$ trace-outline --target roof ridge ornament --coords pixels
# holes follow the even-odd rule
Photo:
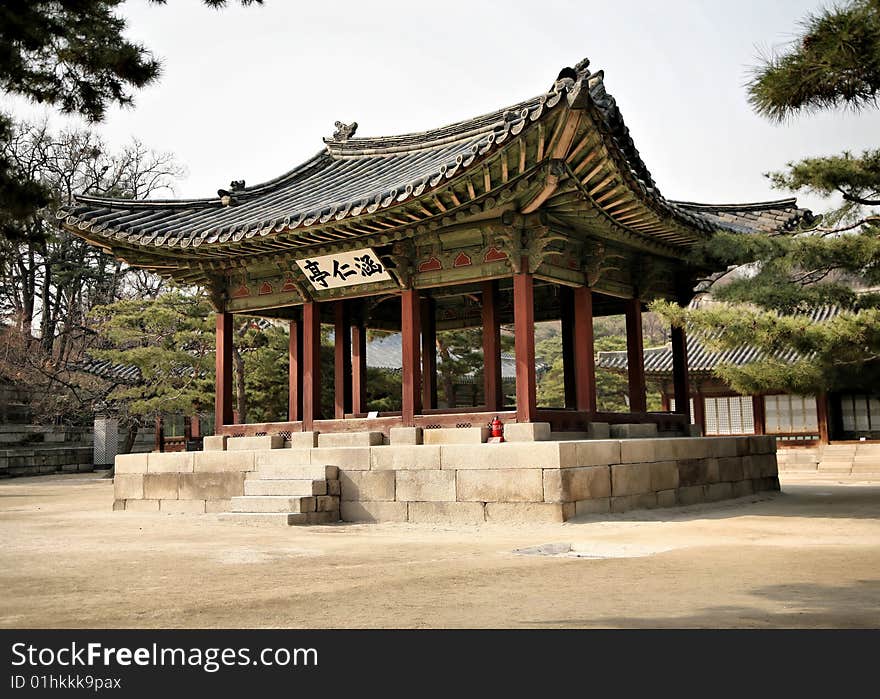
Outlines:
[[[245,180],[232,180],[229,186],[229,190],[224,189],[220,189],[216,192],[220,198],[221,205],[225,207],[229,206],[233,206],[239,203],[237,198],[233,194],[245,190]]]
[[[338,141],[345,142],[355,134],[358,124],[356,121],[349,124],[340,121],[336,121],[334,125],[336,129],[330,139],[324,139],[325,142],[331,141]]]

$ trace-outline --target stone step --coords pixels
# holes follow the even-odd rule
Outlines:
[[[488,427],[464,427],[462,428],[435,428],[423,430],[423,444],[427,445],[446,444],[480,444],[486,442],[489,436],[490,431]]]
[[[818,464],[818,468],[819,472],[848,473],[852,470],[852,461],[823,461]]]
[[[254,526],[266,526],[275,527],[280,526],[333,524],[339,522],[340,518],[338,509],[334,511],[328,511],[301,513],[269,513],[265,512],[247,513],[232,512],[219,514],[219,520]]]
[[[249,472],[248,478],[260,480],[272,480],[276,479],[291,480],[319,480],[323,479],[332,480],[338,480],[338,467],[329,465],[280,464],[260,465],[256,471]]]
[[[244,496],[251,496],[276,495],[303,496],[324,495],[328,494],[328,484],[326,479],[264,479],[252,478],[245,481],[244,488]]]
[[[807,463],[779,463],[778,465],[778,470],[788,472],[817,472],[817,462]]]
[[[852,473],[875,473],[880,474],[880,461],[876,462],[866,463],[854,463],[852,469]]]
[[[280,435],[265,435],[261,436],[235,437],[226,438],[226,451],[249,450],[278,449],[284,448],[284,438]]]
[[[316,511],[316,497],[310,496],[260,495],[262,496],[239,496],[231,498],[231,511],[238,513],[304,513]]]
[[[318,435],[318,447],[365,447],[382,445],[384,442],[384,436],[382,432],[364,431],[366,432],[334,433],[323,433]]]

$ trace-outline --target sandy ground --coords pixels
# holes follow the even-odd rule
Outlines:
[[[880,483],[811,483],[803,478],[783,480],[783,493],[703,506],[584,519],[560,525],[440,527],[399,524],[269,528],[219,521],[215,515],[181,515],[111,512],[111,482],[86,474],[0,481],[0,627],[16,627],[880,627]],[[564,544],[550,550],[573,550],[566,555],[524,555],[513,551],[548,544]]]

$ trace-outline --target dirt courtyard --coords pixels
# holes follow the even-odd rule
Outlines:
[[[13,479],[0,482],[0,590],[0,627],[522,627],[880,627],[880,485],[783,480],[783,492],[703,506],[580,519],[566,524],[535,526],[439,526],[399,524],[266,528],[221,521],[214,515],[111,512],[112,484],[91,474]],[[547,545],[539,553],[572,550],[561,555],[528,555],[514,550]]]

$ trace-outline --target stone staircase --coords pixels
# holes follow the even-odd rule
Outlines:
[[[880,479],[880,444],[867,442],[863,443],[852,442],[848,443],[824,445],[806,448],[786,448],[778,450],[777,459],[781,473],[808,473],[831,476],[848,475],[864,477],[874,480]]]
[[[255,471],[247,474],[244,486],[244,495],[231,498],[231,511],[220,516],[224,519],[253,524],[294,525],[329,524],[340,520],[340,487],[337,466],[300,464],[293,461],[289,464],[260,465]]]

